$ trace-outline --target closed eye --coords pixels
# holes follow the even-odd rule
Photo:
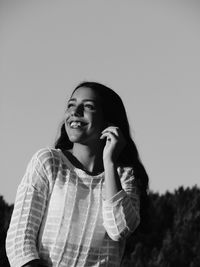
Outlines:
[[[68,103],[67,107],[68,109],[74,106],[74,103]]]
[[[78,103],[73,100],[70,100],[67,105],[67,109],[69,109],[77,107],[77,108],[80,107],[85,108],[83,109],[92,110],[90,111],[96,110],[96,106],[95,104],[88,101],[83,101],[82,103]]]
[[[88,103],[84,105],[87,109],[94,110],[95,108],[95,106],[91,104],[89,104]]]

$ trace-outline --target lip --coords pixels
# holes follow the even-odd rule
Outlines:
[[[81,128],[87,125],[88,123],[82,120],[78,119],[69,119],[67,122],[68,126],[73,129]],[[74,123],[78,123],[81,124],[77,127],[73,127],[70,125],[74,122]]]

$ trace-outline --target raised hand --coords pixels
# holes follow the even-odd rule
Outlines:
[[[126,144],[125,138],[124,137],[119,127],[114,126],[110,126],[108,127],[102,131],[102,135],[101,135],[100,139],[105,139],[106,137],[106,143],[103,152],[103,161],[107,163],[110,162],[115,163],[121,152]]]

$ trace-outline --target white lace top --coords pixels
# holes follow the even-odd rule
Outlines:
[[[36,259],[40,259],[42,264],[49,267],[60,267],[107,266],[112,267],[122,266],[122,258],[124,251],[126,237],[135,230],[139,223],[139,197],[132,168],[124,168],[118,167],[118,171],[123,189],[109,200],[104,200],[104,173],[94,176],[89,175],[84,171],[75,167],[59,149],[45,148],[38,151],[32,158],[28,166],[25,174],[18,188],[13,212],[6,240],[6,248],[11,267],[20,267],[30,261]]]

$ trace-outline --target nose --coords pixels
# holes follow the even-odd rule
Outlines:
[[[74,116],[82,116],[83,114],[83,109],[81,105],[76,105],[78,106],[75,106],[71,109],[70,114]]]

